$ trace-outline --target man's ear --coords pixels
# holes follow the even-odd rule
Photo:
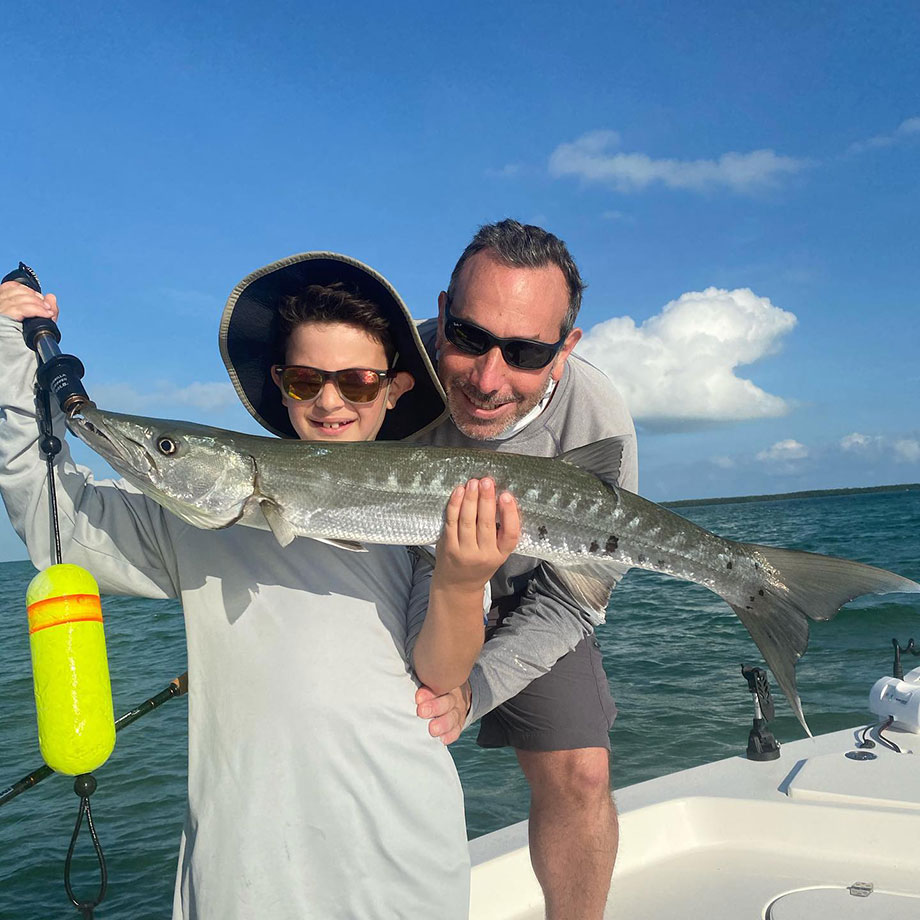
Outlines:
[[[444,343],[444,331],[445,313],[447,302],[447,292],[441,291],[438,297],[437,336],[435,346],[437,351],[442,350]]]
[[[387,395],[387,409],[393,409],[401,396],[413,388],[415,384],[414,378],[411,373],[404,371],[398,371],[395,377],[390,384]]]
[[[552,379],[558,383],[563,373],[565,362],[576,346],[583,334],[581,328],[574,328],[567,337],[564,345],[554,360],[553,369],[551,373]]]

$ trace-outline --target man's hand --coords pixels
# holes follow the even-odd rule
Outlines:
[[[468,680],[460,687],[439,696],[425,686],[420,687],[416,693],[417,715],[421,718],[430,720],[428,730],[432,736],[440,739],[444,745],[449,745],[458,739],[462,731],[471,703],[471,692]]]

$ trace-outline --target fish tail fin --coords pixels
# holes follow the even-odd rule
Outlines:
[[[886,570],[856,562],[810,553],[754,544],[743,544],[743,550],[757,562],[764,577],[761,597],[752,597],[749,605],[729,602],[754,639],[805,731],[811,735],[804,717],[796,685],[795,664],[808,647],[808,620],[830,620],[846,602],[863,595],[895,592],[920,593],[920,584]]]

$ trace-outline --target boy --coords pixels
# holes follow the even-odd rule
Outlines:
[[[123,482],[99,481],[72,462],[65,443],[57,463],[64,559],[87,566],[104,592],[181,599],[185,613],[189,671],[189,797],[174,899],[174,918],[374,918],[467,918],[469,870],[460,786],[450,756],[415,715],[413,662],[425,681],[452,687],[465,678],[482,642],[482,590],[489,577],[515,545],[519,527],[514,502],[502,498],[497,535],[494,485],[471,482],[450,496],[435,574],[402,547],[373,546],[357,553],[302,538],[281,549],[269,532],[245,526],[205,532],[186,525]],[[400,400],[413,398],[412,410],[389,422],[391,432],[433,422],[443,413],[443,396],[404,304],[383,278],[354,260],[328,253],[307,253],[266,267],[244,279],[230,298],[221,326],[221,351],[248,410],[278,433],[331,441],[375,438]],[[0,287],[0,360],[9,369],[0,424],[0,487],[10,515],[38,567],[48,564],[47,486],[38,448],[31,390],[35,361],[22,342],[19,320],[30,315],[57,316],[56,299],[9,283]]]

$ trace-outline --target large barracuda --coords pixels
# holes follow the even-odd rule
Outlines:
[[[68,423],[73,431],[134,485],[180,518],[197,527],[217,529],[239,522],[270,528],[283,546],[302,535],[359,551],[364,543],[426,545],[437,542],[450,490],[470,477],[490,476],[515,495],[522,516],[522,533],[516,552],[547,561],[579,602],[602,616],[615,580],[614,566],[635,566],[701,584],[723,597],[747,627],[807,732],[795,681],[795,664],[808,645],[808,620],[828,620],[850,599],[869,593],[920,592],[918,583],[875,567],[831,557],[723,539],[660,506],[615,486],[623,447],[618,439],[601,441],[552,460],[491,451],[424,447],[403,443],[320,443],[252,436],[193,424],[109,413],[90,405]]]

